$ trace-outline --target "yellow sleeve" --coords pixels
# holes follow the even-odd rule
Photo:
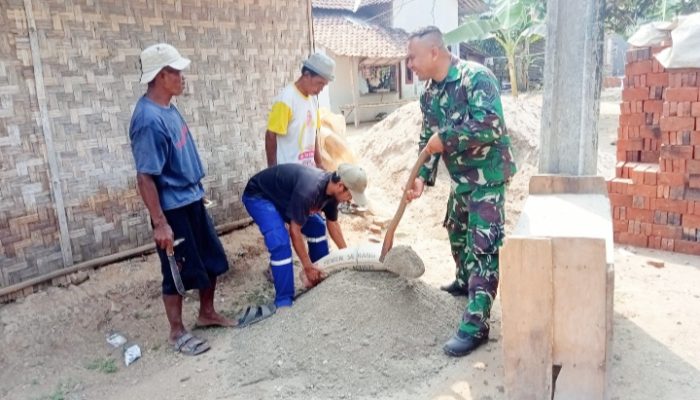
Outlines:
[[[277,101],[279,102],[274,103],[271,110],[268,121],[267,130],[275,133],[279,135],[286,135],[287,133],[288,126],[292,118],[292,110],[288,105],[283,102]]]

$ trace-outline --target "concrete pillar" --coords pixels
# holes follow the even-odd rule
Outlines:
[[[605,400],[609,398],[608,388],[614,279],[612,218],[605,180],[596,176],[599,99],[602,75],[603,47],[603,0],[548,0],[545,70],[545,89],[542,116],[539,176],[531,178],[528,197],[523,207],[518,224],[500,251],[502,327],[505,383],[508,398],[523,400]]]
[[[546,52],[544,70],[544,93],[541,126],[539,173],[560,174],[574,176],[597,175],[597,164],[599,99],[602,77],[602,63],[604,55],[603,16],[604,0],[547,0],[547,25]]]

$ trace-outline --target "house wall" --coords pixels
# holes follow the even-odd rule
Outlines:
[[[334,55],[331,51],[326,51],[336,62],[335,80],[328,85],[326,89],[329,97],[331,111],[335,113],[342,113],[341,106],[353,104],[353,89],[350,75],[352,70],[350,57]],[[398,92],[393,92],[381,94],[372,94],[360,95],[358,91],[359,100],[359,104],[373,104],[383,102],[394,102],[399,100],[399,96]],[[396,105],[389,105],[387,106],[361,109],[359,114],[361,123],[362,122],[375,120],[375,116],[380,113],[389,113],[396,109]],[[350,114],[346,115],[346,122],[354,121],[354,114]],[[323,99],[323,92],[318,98]],[[355,76],[357,80],[357,71],[355,71]],[[323,105],[322,99],[319,104]]]
[[[414,99],[418,99],[421,93],[423,92],[424,82],[419,81],[417,76],[413,73],[413,83],[410,84],[406,83],[407,64],[404,60],[401,64],[401,75],[402,95],[402,99],[406,99],[409,100]]]
[[[56,195],[62,191],[70,249],[74,264],[153,242],[148,216],[136,189],[134,164],[128,138],[129,121],[134,104],[146,89],[140,83],[139,51],[155,42],[170,42],[194,62],[185,74],[188,84],[185,94],[176,101],[193,134],[208,173],[203,182],[208,196],[218,204],[211,211],[216,225],[248,217],[239,199],[247,179],[263,166],[265,117],[275,93],[298,74],[301,61],[309,52],[309,21],[304,0],[199,0],[195,2],[152,0],[30,0],[33,16],[37,29],[38,47],[30,43],[25,0],[2,0],[0,8],[0,196],[0,288],[64,268],[57,218],[63,210],[56,206]],[[42,127],[37,86],[32,51],[39,52],[48,124]],[[50,176],[48,154],[56,154],[58,175]],[[44,133],[49,126],[53,133],[54,150],[46,143]],[[52,191],[51,178],[57,180],[61,191]]]
[[[403,29],[409,33],[426,26],[433,25],[441,29],[445,33],[458,27],[458,0],[437,0],[433,1],[411,0],[393,0],[393,27]]]

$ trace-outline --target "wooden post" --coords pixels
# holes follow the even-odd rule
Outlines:
[[[351,67],[350,72],[350,79],[352,89],[353,105],[354,119],[354,123],[355,127],[359,127],[359,83],[357,80],[357,74],[359,69],[359,65],[357,57],[351,57],[350,60]]]
[[[42,64],[35,21],[33,17],[32,0],[24,0],[25,14],[28,26],[29,36],[37,98],[41,119],[41,125],[46,146],[47,157],[49,165],[49,172],[50,184],[59,226],[59,236],[64,266],[67,267],[73,265],[73,258],[61,185],[60,176],[60,172],[53,139],[52,126],[49,117],[43,74]]]
[[[528,400],[552,399],[557,400],[604,400],[608,398],[607,385],[610,369],[609,359],[612,329],[612,300],[614,279],[611,210],[604,179],[600,177],[571,177],[541,174],[530,179],[529,196],[524,205],[518,224],[500,251],[502,326],[505,384],[508,398]]]
[[[545,238],[509,238],[500,253],[501,264],[508,267],[502,268],[500,284],[501,296],[505,383],[509,399],[530,400],[552,399],[552,386],[553,298],[552,278],[553,273],[552,240]]]

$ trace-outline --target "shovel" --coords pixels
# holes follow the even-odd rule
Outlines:
[[[420,168],[428,159],[431,155],[424,148],[420,153],[416,162],[409,175],[408,181],[404,189],[403,195],[398,208],[392,220],[389,225],[383,242],[381,254],[379,260],[383,262],[386,255],[393,246],[393,240],[395,232],[402,217],[408,202],[408,192],[412,187]]]
[[[177,263],[174,256],[174,247],[175,247],[182,243],[186,239],[180,238],[174,241],[172,247],[165,251],[168,259],[171,272],[177,291],[181,296],[185,296],[186,292],[180,273]]]

